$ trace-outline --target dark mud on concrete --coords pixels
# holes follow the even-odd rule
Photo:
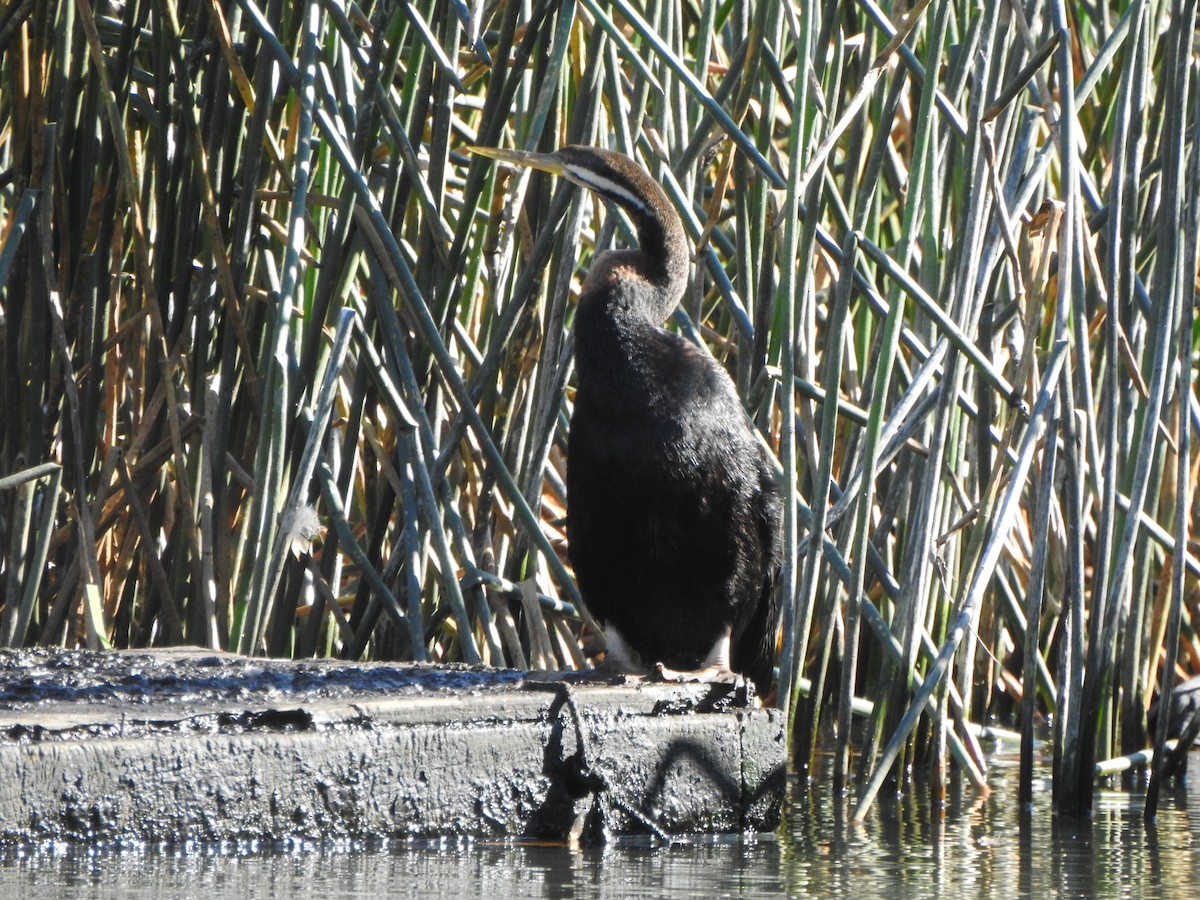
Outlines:
[[[284,696],[300,700],[329,699],[375,693],[397,696],[410,696],[442,691],[475,691],[501,688],[522,681],[528,674],[520,671],[449,665],[349,664],[334,660],[291,661],[257,659],[199,649],[186,648],[156,652],[119,651],[115,652],[59,651],[39,648],[0,652],[0,703],[11,709],[27,709],[36,704],[183,703],[223,702]]]
[[[46,842],[113,845],[404,839],[451,836],[488,839],[601,840],[614,835],[642,834],[661,840],[682,833],[770,832],[778,822],[784,770],[783,724],[775,712],[744,706],[729,686],[565,683],[557,675],[482,668],[249,659],[210,651],[184,650],[102,653],[35,650],[0,652],[0,764],[11,776],[0,781],[0,846]]]

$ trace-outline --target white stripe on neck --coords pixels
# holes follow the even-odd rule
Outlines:
[[[572,180],[581,185],[622,203],[644,215],[652,215],[653,213],[640,197],[623,184],[600,175],[590,169],[567,163],[564,167]]]

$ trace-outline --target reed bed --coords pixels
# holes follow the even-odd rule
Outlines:
[[[727,365],[764,440],[777,455],[785,504],[778,706],[789,716],[796,770],[807,772],[818,745],[835,752],[834,790],[852,790],[860,817],[888,780],[903,785],[913,765],[931,766],[939,795],[951,768],[984,783],[979,722],[1001,722],[1022,730],[1023,799],[1030,797],[1034,734],[1052,735],[1056,809],[1089,808],[1096,760],[1145,747],[1149,701],[1200,665],[1194,518],[1198,178],[1195,0],[1087,4],[924,0],[911,7],[856,0],[795,5],[764,0],[366,0],[362,2],[21,0],[0,12],[0,643],[100,647],[192,644],[259,654],[412,660],[558,669],[587,667],[598,640],[564,560],[565,438],[571,414],[573,296],[590,257],[633,236],[622,218],[578,190],[465,153],[470,143],[548,150],[569,142],[609,145],[643,161],[670,193],[695,244],[695,278],[672,324]]]

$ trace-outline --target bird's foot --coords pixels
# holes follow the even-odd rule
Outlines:
[[[661,662],[656,664],[651,673],[651,679],[656,681],[673,682],[721,683],[736,684],[744,680],[742,676],[730,670],[727,666],[719,665],[707,665],[694,670],[679,670],[671,669]]]
[[[713,685],[718,691],[722,703],[731,701],[736,705],[746,707],[760,706],[760,702],[756,695],[753,683],[743,675],[732,671],[726,666],[718,664],[706,665],[694,670],[674,670],[659,662],[650,675],[650,680],[677,683],[697,683]]]

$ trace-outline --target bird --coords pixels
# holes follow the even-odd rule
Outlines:
[[[686,290],[693,264],[681,219],[661,185],[627,155],[598,147],[569,144],[547,154],[479,146],[471,150],[501,162],[553,173],[623,208],[635,227],[638,246],[604,251],[593,258],[584,277],[575,314],[575,396],[567,440],[567,551],[583,603],[606,633],[605,669],[616,674],[658,675],[668,680],[750,681],[762,698],[772,683],[778,612],[775,584],[780,563],[778,484],[770,453],[756,435],[729,374],[709,353],[664,327]]]

